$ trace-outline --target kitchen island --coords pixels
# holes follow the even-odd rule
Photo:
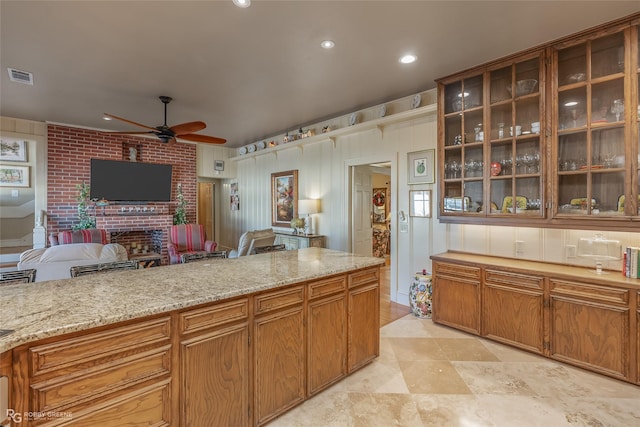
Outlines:
[[[0,328],[14,331],[0,338],[0,373],[8,385],[8,396],[1,406],[7,405],[14,417],[6,420],[17,425],[49,426],[170,425],[179,426],[262,425],[373,360],[379,353],[379,268],[384,260],[320,248],[312,248],[229,259],[213,260],[149,269],[98,274],[70,279],[1,287]]]

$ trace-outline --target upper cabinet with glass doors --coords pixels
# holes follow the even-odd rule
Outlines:
[[[438,81],[439,123],[439,215],[442,222],[474,223],[552,227],[618,229],[637,227],[640,220],[640,91],[640,13],[623,20],[571,37]]]

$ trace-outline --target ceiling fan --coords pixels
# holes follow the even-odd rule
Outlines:
[[[149,131],[125,132],[105,132],[112,134],[154,134],[164,143],[174,143],[176,138],[180,138],[190,141],[217,144],[225,144],[226,139],[204,135],[200,135],[193,133],[206,128],[206,124],[201,121],[188,122],[169,127],[167,124],[167,104],[171,102],[173,98],[166,96],[160,96],[159,98],[164,104],[164,124],[160,126],[154,127],[147,126],[130,120],[106,113],[105,116],[147,129]]]

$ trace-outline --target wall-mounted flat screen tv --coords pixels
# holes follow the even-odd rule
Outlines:
[[[105,199],[111,202],[166,202],[171,201],[172,165],[96,159],[91,159],[90,199]]]

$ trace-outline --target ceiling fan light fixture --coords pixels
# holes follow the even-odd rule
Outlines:
[[[158,135],[158,137],[162,142],[166,144],[170,142],[173,138],[171,136],[165,135]]]
[[[242,8],[246,8],[250,6],[251,4],[251,0],[233,0],[233,3],[238,7]]]

